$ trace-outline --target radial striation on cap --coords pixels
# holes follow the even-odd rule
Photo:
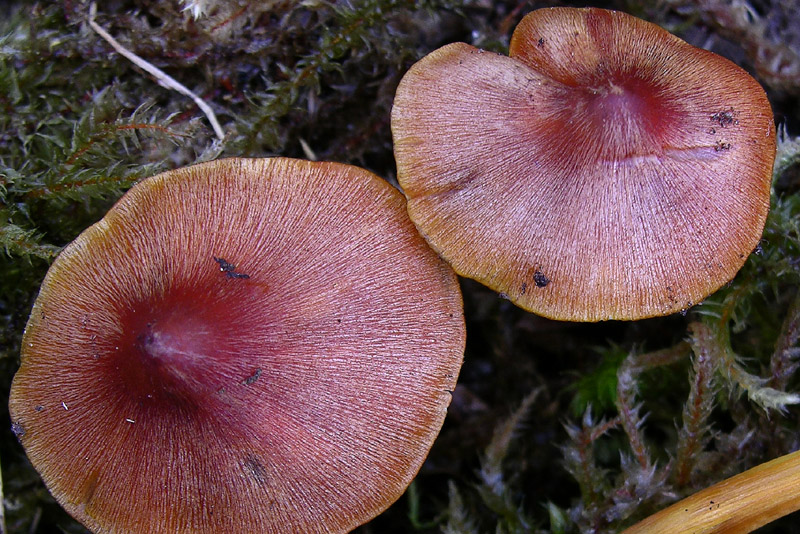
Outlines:
[[[688,309],[734,277],[758,243],[767,217],[776,140],[773,114],[763,89],[746,72],[728,60],[688,44],[655,25],[619,12],[598,9],[546,8],[525,16],[513,34],[509,58],[457,42],[438,49],[415,64],[400,82],[391,116],[399,181],[407,197],[410,216],[427,240],[461,275],[481,281],[526,309],[554,319],[590,321],[645,318]]]
[[[420,467],[443,422],[463,356],[465,334],[461,298],[455,274],[426,244],[409,220],[402,195],[378,177],[352,166],[277,158],[264,160],[228,159],[175,170],[148,179],[133,187],[101,220],[64,249],[47,274],[24,334],[21,367],[12,384],[10,408],[14,430],[57,502],[92,531],[107,533],[280,533],[345,532],[374,517],[399,497]]]

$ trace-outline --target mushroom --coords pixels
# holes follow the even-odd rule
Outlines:
[[[374,517],[399,497],[419,469],[441,427],[463,357],[465,334],[461,297],[455,274],[427,245],[408,218],[402,195],[375,175],[353,166],[278,158],[221,160],[167,172],[138,183],[98,222],[65,248],[46,275],[24,334],[20,368],[13,381],[9,406],[14,430],[55,499],[91,531],[135,533],[344,532]]]
[[[406,73],[397,90],[391,121],[399,181],[408,199],[409,215],[430,244],[461,274],[497,290],[523,308],[553,319],[587,321],[646,318],[687,309],[732,279],[758,244],[768,211],[776,138],[771,107],[761,86],[742,69],[722,57],[690,45],[653,24],[619,12],[598,9],[548,8],[528,13],[513,33],[509,57],[483,51],[463,43],[448,44],[420,60]]]

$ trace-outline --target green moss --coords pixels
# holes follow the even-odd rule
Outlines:
[[[584,374],[577,378],[575,384],[575,392],[572,398],[571,412],[573,417],[579,417],[589,409],[599,413],[606,413],[614,408],[617,397],[617,373],[620,366],[627,355],[627,351],[619,347],[611,346],[597,349],[597,359],[596,368],[589,373]]]

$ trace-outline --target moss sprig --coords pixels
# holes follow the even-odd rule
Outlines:
[[[679,488],[687,486],[690,482],[692,473],[698,459],[703,453],[711,439],[710,419],[716,403],[716,397],[719,387],[717,377],[717,366],[721,362],[710,353],[712,343],[710,338],[714,335],[707,326],[699,322],[689,324],[690,343],[693,353],[689,395],[683,407],[681,425],[677,437],[676,452],[671,474],[674,484]]]

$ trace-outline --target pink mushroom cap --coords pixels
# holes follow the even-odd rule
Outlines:
[[[375,175],[352,166],[277,158],[220,160],[163,173],[138,183],[99,221],[63,250],[48,272],[24,334],[21,365],[11,388],[10,409],[13,426],[31,461],[58,502],[92,531],[131,533],[345,532],[373,518],[398,498],[420,468],[442,424],[462,361],[465,335],[461,297],[455,274],[427,245],[408,218],[402,195]]]
[[[776,140],[773,114],[763,89],[744,70],[720,56],[692,46],[655,25],[623,13],[598,9],[546,8],[527,14],[513,33],[509,57],[483,51],[463,43],[450,44],[429,54],[411,68],[399,85],[391,117],[399,182],[407,197],[410,216],[426,239],[461,274],[501,292],[524,309],[555,319],[587,321],[642,318],[678,312],[696,304],[734,277],[759,242],[768,211]]]

